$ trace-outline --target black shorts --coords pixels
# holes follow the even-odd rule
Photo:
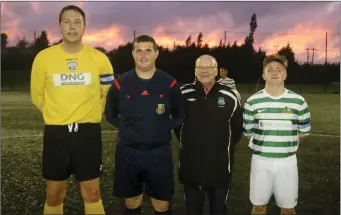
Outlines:
[[[137,196],[141,194],[145,191],[149,196],[155,199],[167,201],[171,200],[174,192],[173,175],[173,171],[172,152],[170,144],[165,144],[161,146],[150,149],[141,150],[119,143],[118,143],[116,148],[115,159],[114,186],[113,195],[124,198],[129,198]]]
[[[84,181],[94,179],[101,175],[102,167],[102,150],[101,127],[99,123],[78,123],[80,124],[62,125],[46,125],[44,130],[42,164],[42,169],[43,177],[47,180],[58,181],[67,180],[73,173],[78,181]]]

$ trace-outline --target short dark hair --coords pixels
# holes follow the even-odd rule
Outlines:
[[[273,62],[277,62],[281,64],[287,69],[288,65],[288,61],[286,57],[285,56],[276,54],[277,55],[270,55],[266,57],[265,58],[263,62],[263,69],[265,69],[265,68],[269,63]]]
[[[141,35],[137,37],[133,42],[133,50],[134,50],[137,43],[142,42],[151,42],[153,45],[154,50],[156,51],[157,49],[157,45],[153,37],[152,37],[148,35]]]
[[[222,70],[226,72],[228,71],[226,67],[222,66],[221,65],[220,70]]]
[[[82,9],[77,6],[73,5],[67,5],[69,6],[65,6],[64,9],[63,7],[59,14],[59,25],[61,22],[63,13],[68,10],[73,10],[79,12],[83,18],[84,24],[85,26],[86,22],[86,17],[85,13]]]

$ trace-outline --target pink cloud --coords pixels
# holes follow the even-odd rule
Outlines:
[[[285,46],[289,43],[295,53],[297,59],[301,61],[306,61],[307,55],[307,48],[315,48],[319,50],[315,52],[314,61],[319,62],[324,61],[325,55],[325,42],[326,32],[331,32],[332,30],[321,23],[309,22],[305,23],[298,24],[291,28],[286,31],[291,33],[289,34],[280,34],[272,35],[268,36],[265,40],[259,41],[255,40],[255,47],[262,47],[262,49],[267,51],[270,54],[276,52],[276,45],[278,50]],[[338,56],[340,56],[339,43],[339,37],[336,38],[329,35],[328,58],[333,59]],[[310,56],[311,58],[312,53],[311,51]]]

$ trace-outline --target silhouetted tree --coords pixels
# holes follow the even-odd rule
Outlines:
[[[2,50],[6,48],[8,43],[8,37],[6,33],[1,33],[1,48]]]
[[[288,64],[295,64],[296,62],[295,55],[292,48],[291,47],[289,43],[288,43],[286,47],[282,47],[278,52],[278,54],[282,55],[286,57],[288,61]]]
[[[40,36],[38,37],[34,43],[34,48],[36,52],[38,52],[49,47],[49,42],[48,37],[46,31],[42,31]]]
[[[29,47],[30,44],[29,43],[24,36],[23,38],[18,41],[16,45],[17,48],[21,50],[23,50]]]
[[[257,53],[257,57],[258,56],[260,62],[262,63],[264,60],[266,56],[266,52],[264,51],[260,48],[259,49]]]
[[[238,47],[237,42],[238,41],[234,41],[233,46],[232,44],[232,48],[237,48]]]
[[[219,47],[224,47],[223,40],[221,39],[219,43]]]
[[[186,40],[185,43],[185,47],[189,47],[191,44],[191,35],[189,35]]]
[[[209,49],[209,47],[208,43],[205,43],[203,47],[203,48],[208,49]]]
[[[304,74],[298,71],[300,70],[299,68],[295,58],[295,55],[289,43],[288,43],[286,47],[282,47],[277,53],[286,57],[288,61],[288,66],[287,70],[288,76],[286,83],[290,84],[293,83],[297,82],[298,79],[306,79],[308,78],[304,77],[303,78]],[[310,76],[309,78],[313,77],[314,75],[318,75],[318,73],[313,73],[308,75]]]
[[[257,22],[256,15],[254,12],[251,18],[250,25],[250,31],[249,35],[245,38],[245,44],[249,45],[253,45],[254,41],[254,34],[257,27]]]
[[[201,32],[196,40],[187,40],[185,45],[176,45],[174,42],[174,48],[169,49],[158,45],[159,56],[156,62],[157,67],[173,76],[180,83],[187,83],[194,80],[194,75],[195,61],[201,54],[211,54],[217,59],[219,66],[226,66],[229,72],[228,75],[236,81],[237,85],[243,83],[255,83],[261,79],[262,67],[262,62],[267,54],[260,48],[256,52],[250,41],[238,46],[236,41],[223,47],[221,39],[219,46],[209,48],[207,43],[203,44],[203,36]],[[30,80],[30,71],[34,58],[38,52],[31,50],[30,44],[24,37],[17,43],[16,47],[7,47],[5,52],[0,53],[2,62],[1,67],[1,83],[11,89],[15,86],[22,84],[28,84]],[[332,82],[339,82],[340,76],[340,63],[336,64],[329,64],[301,65],[296,62],[295,54],[289,44],[277,53],[287,56],[289,63],[287,84],[328,84]],[[116,74],[120,74],[134,68],[134,61],[132,55],[132,43],[127,43],[109,51],[107,51],[101,47],[95,47],[107,54],[114,69]],[[46,32],[37,39],[35,43],[31,44],[34,49],[37,44],[45,44],[39,47],[48,47],[48,42]],[[249,39],[253,34],[255,28],[250,31]],[[45,43],[39,43],[39,41],[45,41]],[[250,88],[250,92],[254,90]]]
[[[115,74],[121,74],[130,70],[134,68],[134,61],[132,55],[132,43],[127,43],[126,45],[122,45],[120,46],[116,49],[114,49],[108,53],[108,55],[112,64],[112,65],[115,70]]]
[[[203,37],[203,35],[201,31],[198,35],[197,40],[197,47],[200,47],[198,48],[202,47]]]

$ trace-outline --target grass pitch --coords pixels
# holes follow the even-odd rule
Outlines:
[[[1,155],[1,214],[42,214],[45,195],[45,183],[41,175],[42,138],[43,124],[41,114],[32,106],[28,93],[20,92],[3,92],[1,99],[1,122],[2,126],[1,133],[1,144],[2,148]],[[312,136],[308,137],[300,146],[298,153],[299,181],[299,196],[297,210],[297,214],[319,214],[332,215],[340,214],[340,100],[340,96],[336,94],[302,94],[307,100],[312,116]],[[249,201],[249,176],[251,152],[247,149],[247,142],[244,137],[237,145],[235,160],[235,170],[228,202],[230,215],[245,215],[250,214],[251,205]],[[111,196],[113,184],[114,158],[116,135],[113,131],[113,127],[103,121],[103,163],[104,173],[101,178],[101,195],[107,214],[121,214],[123,204],[121,200]],[[65,214],[84,214],[83,204],[77,182],[71,176],[67,192],[67,197],[64,203]],[[175,168],[175,193],[172,204],[173,214],[184,214],[183,186],[177,182],[177,169]],[[152,214],[150,199],[146,195],[143,204],[143,215]],[[174,168],[177,167],[178,153],[177,142],[174,137],[173,145]],[[269,214],[280,214],[273,198],[269,205]],[[242,94],[243,101],[251,94]]]

